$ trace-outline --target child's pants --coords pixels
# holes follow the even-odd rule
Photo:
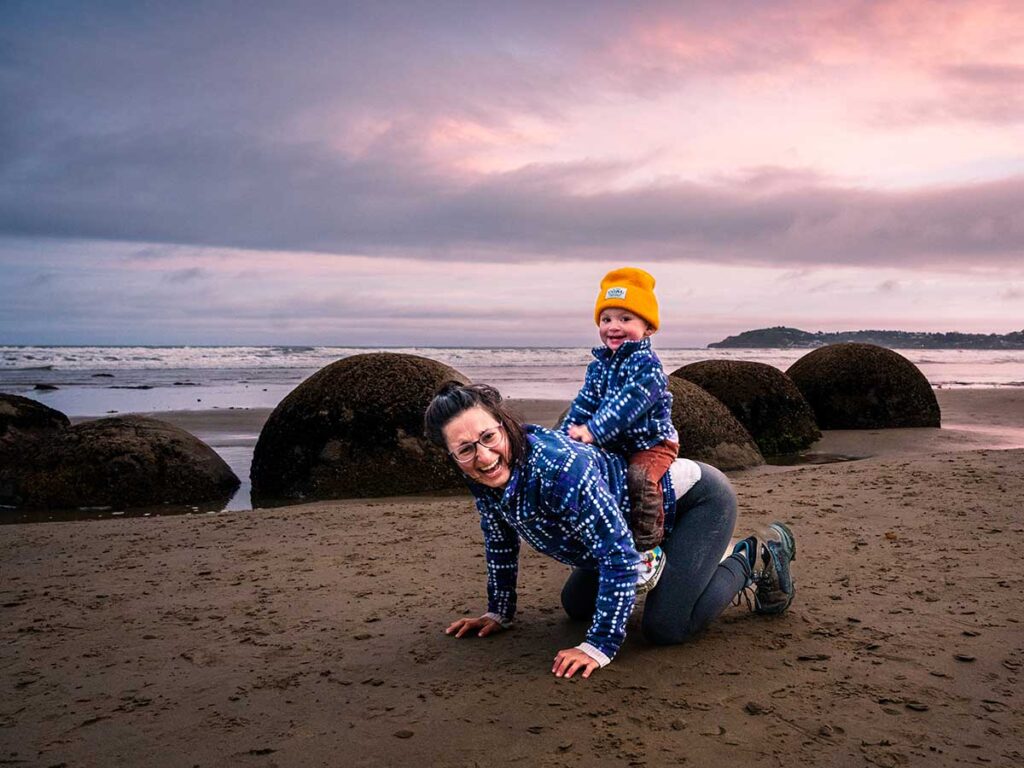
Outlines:
[[[648,550],[660,544],[664,537],[664,512],[661,479],[678,454],[678,443],[671,441],[665,441],[648,449],[632,454],[629,458],[628,486],[631,502],[631,513],[630,528],[633,533],[636,549],[641,552]]]

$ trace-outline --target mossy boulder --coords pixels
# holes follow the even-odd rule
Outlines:
[[[796,361],[786,372],[812,406],[820,429],[867,429],[940,426],[941,414],[934,392],[922,372],[908,360],[894,351],[874,345],[859,343],[844,343],[823,347],[813,351]]]
[[[223,460],[207,445],[186,431],[162,421],[138,416],[121,416],[90,421],[54,431],[46,437],[23,442],[18,460],[6,460],[0,468],[0,503],[20,508],[143,507],[167,504],[190,504],[214,501],[227,501],[239,485],[239,480]]]
[[[699,386],[723,403],[754,439],[763,455],[770,456],[800,451],[821,437],[812,409],[794,383],[780,369],[758,362],[726,360],[707,360],[686,365],[672,372],[671,376],[685,379]]]
[[[423,434],[423,414],[439,386],[449,379],[469,383],[467,378],[454,369],[436,361],[414,355],[391,353],[368,353],[345,358],[323,368],[293,390],[268,417],[255,448],[251,474],[254,498],[260,504],[280,499],[361,497],[407,494],[462,486],[463,481],[445,452],[430,443]]]
[[[743,469],[765,464],[764,459],[755,442],[748,432],[723,403],[699,386],[683,378],[669,376],[669,390],[673,396],[672,419],[680,437],[680,456],[704,462],[725,471]]]

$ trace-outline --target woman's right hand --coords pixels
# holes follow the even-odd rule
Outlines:
[[[446,628],[445,633],[460,638],[475,630],[479,630],[475,633],[480,637],[485,637],[503,629],[500,623],[491,617],[486,615],[476,618],[462,618],[455,621]]]

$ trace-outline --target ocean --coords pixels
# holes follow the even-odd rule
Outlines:
[[[441,348],[413,347],[382,350],[346,347],[302,346],[251,347],[168,347],[0,346],[0,392],[25,395],[74,417],[99,416],[112,413],[229,408],[273,407],[297,385],[321,368],[341,358],[372,351],[388,351],[425,356],[450,365],[474,381],[490,383],[510,398],[571,399],[578,389],[591,356],[586,348]],[[920,368],[933,387],[1024,387],[1024,350],[897,350]],[[686,364],[707,359],[749,360],[768,364],[784,370],[809,351],[801,349],[665,349],[657,349],[667,372]]]

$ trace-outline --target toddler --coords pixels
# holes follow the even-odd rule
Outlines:
[[[650,337],[659,327],[658,303],[654,294],[655,279],[643,270],[627,267],[611,271],[603,278],[595,308],[595,319],[603,346],[593,349],[594,360],[588,366],[584,384],[572,404],[560,428],[572,438],[627,455],[629,463],[628,486],[631,505],[629,524],[637,549],[644,556],[636,587],[639,595],[655,587],[665,564],[665,556],[660,544],[664,536],[664,504],[661,480],[678,453],[678,434],[671,421],[672,398],[661,362],[651,347]]]

